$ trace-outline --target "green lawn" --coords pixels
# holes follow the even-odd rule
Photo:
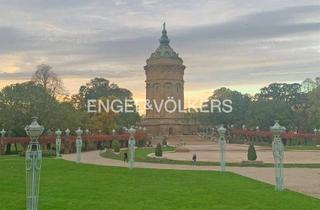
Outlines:
[[[145,162],[149,159],[147,156],[148,154],[153,153],[155,152],[155,148],[149,147],[145,147],[143,148],[136,148],[135,151],[135,161],[141,162]],[[122,148],[118,154],[114,153],[112,149],[108,149],[105,153],[102,154],[103,157],[111,158],[112,159],[123,160],[124,154],[125,152],[129,152],[127,148]],[[162,148],[163,152],[168,151],[175,151],[175,148],[173,147],[164,147]]]
[[[77,164],[65,161],[45,158],[43,162],[40,193],[40,210],[158,210],[189,210],[193,209],[206,210],[277,210],[319,210],[320,200],[290,191],[275,192],[273,186],[255,181],[244,177],[229,173],[198,171],[184,171],[164,170],[119,168]],[[13,157],[0,157],[0,210],[18,210],[25,209],[25,184],[24,159]]]

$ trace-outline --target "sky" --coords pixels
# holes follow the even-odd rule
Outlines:
[[[133,92],[135,99],[145,99],[145,77],[143,67],[151,53],[158,47],[162,28],[162,22],[166,22],[171,47],[178,53],[186,65],[185,76],[185,98],[208,98],[214,89],[225,86],[242,92],[253,93],[272,82],[300,82],[306,78],[314,78],[320,74],[320,0],[258,0],[254,1],[230,0],[216,1],[194,0],[130,0],[99,1],[91,0],[30,0],[26,1],[0,0],[0,88],[10,84],[29,80],[38,65],[44,63],[52,66],[54,71],[62,78],[67,91],[71,94],[76,93],[79,87],[95,77],[103,77]]]

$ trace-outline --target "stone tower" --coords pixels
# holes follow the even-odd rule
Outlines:
[[[150,104],[153,108],[147,107],[145,119],[143,120],[142,125],[146,127],[148,132],[149,133],[155,136],[160,135],[172,135],[183,134],[184,126],[187,126],[188,122],[184,117],[183,109],[184,111],[184,74],[185,66],[183,65],[183,61],[175,51],[169,45],[170,41],[167,35],[166,27],[164,22],[163,26],[162,35],[159,41],[160,43],[159,47],[151,55],[146,62],[147,64],[144,68],[146,76],[146,96],[147,104]],[[171,102],[174,101],[175,105]]]

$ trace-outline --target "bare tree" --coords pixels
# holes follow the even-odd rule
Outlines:
[[[37,71],[33,74],[32,79],[35,83],[40,85],[44,87],[50,94],[54,96],[57,94],[62,94],[64,91],[63,83],[56,73],[51,70],[52,68],[51,66],[44,64],[40,64],[42,65],[37,66]]]

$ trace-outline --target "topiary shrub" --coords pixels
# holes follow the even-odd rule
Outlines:
[[[120,152],[120,144],[118,140],[113,140],[112,143],[112,147],[113,151],[117,153]]]
[[[162,144],[158,143],[155,149],[155,156],[158,157],[162,157],[162,152],[163,154],[161,145]]]
[[[255,161],[257,158],[257,156],[255,148],[253,143],[250,143],[248,150],[247,157],[249,161]]]

